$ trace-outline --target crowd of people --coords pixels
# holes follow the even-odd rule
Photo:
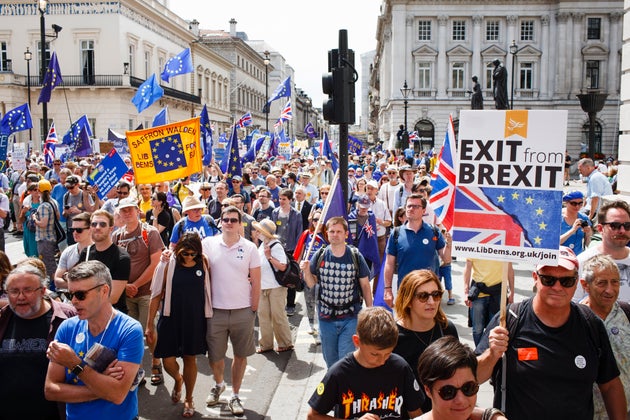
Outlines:
[[[20,407],[20,415],[33,418],[134,418],[138,415],[137,386],[164,384],[164,370],[175,382],[169,396],[174,405],[183,402],[182,417],[195,416],[194,393],[199,355],[206,355],[215,381],[205,402],[208,407],[223,405],[238,417],[246,412],[240,396],[249,356],[294,351],[289,319],[297,313],[296,296],[302,288],[285,288],[277,279],[293,259],[300,264],[309,330],[320,346],[328,370],[309,402],[309,419],[326,418],[331,411],[339,418],[418,417],[424,419],[488,419],[550,417],[592,418],[593,414],[625,419],[630,377],[625,332],[630,330],[630,318],[622,317],[630,294],[630,207],[623,201],[608,202],[588,158],[578,165],[588,184],[587,195],[574,191],[564,194],[560,267],[539,265],[532,274],[537,292],[533,298],[514,304],[514,267],[496,261],[467,259],[463,279],[452,279],[451,235],[439,222],[429,202],[436,153],[396,153],[373,151],[350,156],[348,171],[348,218],[326,215],[326,201],[334,186],[332,164],[327,158],[295,155],[289,160],[262,160],[243,165],[242,175],[226,176],[214,162],[200,173],[170,182],[143,184],[123,179],[101,198],[98,189],[84,180],[100,159],[96,154],[77,163],[55,160],[49,169],[34,155],[25,171],[12,170],[0,175],[0,212],[7,234],[22,236],[26,261],[16,265],[0,252],[2,287],[0,318],[0,368],[17,373],[28,362],[33,381],[18,381],[16,391],[4,394],[0,400],[16,400],[19,388],[38,398]],[[458,331],[442,307],[457,304],[452,281],[463,281],[465,296],[460,303],[467,305],[476,351],[460,343]],[[474,408],[479,385],[494,376],[496,408]],[[497,325],[504,271],[509,288],[506,298],[520,318]],[[502,404],[498,361],[505,353],[507,362],[507,404]],[[358,250],[362,235],[376,236],[377,257]],[[58,244],[54,228],[58,219],[67,230],[67,240]],[[388,310],[373,306],[378,283]],[[142,365],[145,338],[152,361],[146,372]],[[221,397],[228,388],[225,371],[231,369],[231,396]],[[225,366],[228,344],[233,352],[231,366]]]

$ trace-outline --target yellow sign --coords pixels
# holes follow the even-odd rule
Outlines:
[[[130,151],[135,179],[138,184],[162,182],[178,179],[202,171],[202,161],[200,145],[200,117],[137,131],[127,131],[126,136]]]

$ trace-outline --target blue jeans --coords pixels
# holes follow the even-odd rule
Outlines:
[[[447,264],[447,265],[440,266],[439,270],[439,274],[438,276],[441,281],[442,277],[444,280],[445,287],[447,291],[451,291],[452,289],[452,269],[451,264]]]
[[[355,334],[357,325],[357,316],[340,319],[325,319],[319,318],[320,337],[322,346],[322,353],[327,366],[329,368],[348,353],[354,351],[355,348],[352,339],[353,334]]]
[[[496,295],[494,296],[487,296],[478,298],[472,302],[472,309],[471,313],[472,319],[472,329],[473,339],[476,347],[479,343],[484,333],[486,327],[488,323],[492,318],[500,309],[500,295]]]

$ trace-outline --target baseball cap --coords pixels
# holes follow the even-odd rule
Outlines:
[[[136,200],[137,199],[128,197],[119,201],[118,208],[121,209],[129,207],[134,207],[139,208]]]
[[[579,263],[575,254],[571,249],[565,246],[560,246],[558,260],[558,265],[568,270],[575,271],[579,269]],[[549,264],[538,264],[536,267],[536,272],[544,267],[553,266]]]
[[[43,179],[38,182],[38,187],[40,192],[49,191],[53,190],[52,189],[52,186],[50,182],[47,180]]]
[[[370,200],[366,195],[359,197],[357,201],[357,206],[363,208],[369,208],[371,204]]]
[[[378,189],[379,187],[378,182],[374,180],[371,180],[367,182],[367,187],[372,187]]]
[[[69,175],[71,176],[67,176],[65,183],[75,185],[73,184],[78,184],[80,181],[78,177],[74,175]]]
[[[238,175],[235,175],[231,178],[234,182],[234,180],[237,181],[242,181],[242,177]]]

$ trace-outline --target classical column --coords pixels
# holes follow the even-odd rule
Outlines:
[[[607,75],[607,91],[609,96],[617,96],[620,76],[618,73],[619,69],[619,51],[621,47],[619,43],[622,38],[622,31],[620,27],[620,23],[623,16],[623,12],[613,12],[609,15],[610,29],[610,36],[605,39],[610,39],[608,64],[605,70],[602,65],[602,71],[605,71]]]
[[[557,27],[557,40],[555,50],[556,55],[557,53],[557,69],[558,67],[556,90],[553,95],[560,98],[566,99],[568,95],[566,73],[563,69],[567,69],[567,52],[570,48],[567,48],[566,39],[567,21],[570,13],[566,12],[556,13]]]
[[[390,90],[391,98],[401,98],[400,89],[404,82],[406,75],[407,68],[406,29],[406,12],[402,9],[393,9],[391,17],[391,40],[390,44],[392,60],[390,64],[392,78],[391,79]]]
[[[550,30],[549,25],[550,15],[543,15],[541,18],[542,31],[541,44],[543,53],[542,53],[540,65],[540,98],[549,98],[552,91],[551,86],[551,81],[554,79],[549,77],[549,70],[551,50],[550,51],[549,32]]]
[[[414,67],[414,62],[413,58],[411,54],[411,47],[413,44],[413,27],[414,17],[407,14],[405,24],[405,45],[404,50],[406,67],[405,70],[405,80],[407,80],[411,88],[415,87],[416,74],[416,70]]]
[[[476,15],[472,17],[473,24],[472,41],[472,64],[471,73],[468,78],[469,80],[471,76],[477,75],[483,81],[483,76],[481,73],[481,25],[483,21],[483,16]]]
[[[582,40],[585,39],[584,32],[584,27],[583,23],[584,19],[584,13],[576,12],[572,13],[573,27],[571,43],[573,45],[567,45],[567,49],[572,48],[573,56],[572,61],[571,84],[571,97],[581,92],[583,86],[582,79],[582,73],[584,65],[583,61],[583,57],[581,52]]]
[[[447,30],[448,16],[444,15],[440,15],[438,18],[438,50],[437,67],[435,70],[438,79],[437,88],[437,99],[443,99],[447,97],[446,88],[447,90],[447,83],[449,72],[446,56],[446,46]]]

